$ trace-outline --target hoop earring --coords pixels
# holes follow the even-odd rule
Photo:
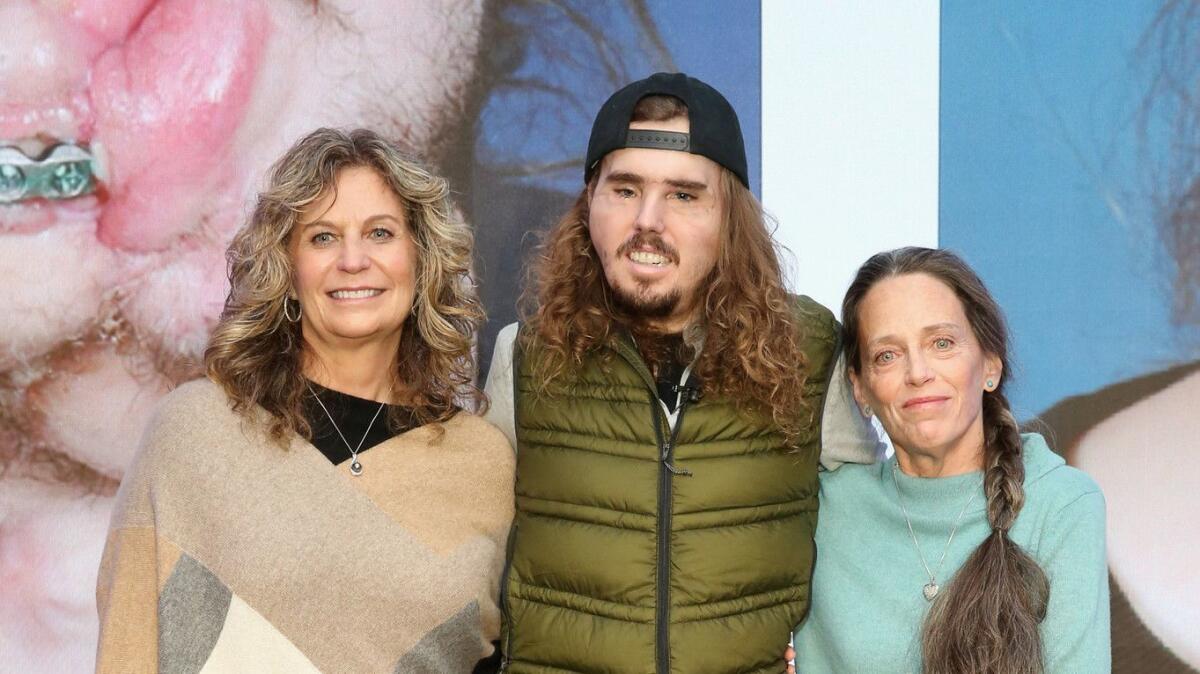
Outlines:
[[[283,314],[288,321],[292,323],[296,323],[300,321],[302,314],[302,308],[297,299],[296,304],[296,312],[294,318],[289,311],[291,299],[285,296],[283,300]]]
[[[873,414],[872,410],[869,405],[864,405],[862,408],[862,413],[866,418],[870,418]]]

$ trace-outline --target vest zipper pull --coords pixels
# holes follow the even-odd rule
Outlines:
[[[693,474],[689,469],[678,468],[668,461],[664,460],[664,465],[671,473],[675,475],[688,476],[692,476]]]
[[[672,447],[672,442],[668,441],[663,443],[663,450],[661,460],[666,469],[674,475],[692,476],[692,472],[690,470],[679,468],[672,464],[670,458],[670,454]]]

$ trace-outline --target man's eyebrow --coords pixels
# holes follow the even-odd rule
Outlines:
[[[698,192],[707,190],[708,186],[706,182],[687,180],[673,179],[669,179],[664,182],[669,186],[675,189],[685,190]]]
[[[668,178],[662,182],[672,189],[685,190],[699,192],[708,190],[707,182],[684,179],[676,179]],[[605,179],[609,182],[622,183],[640,186],[646,182],[644,177],[636,173],[625,171],[616,171],[609,174]]]
[[[617,182],[638,185],[642,185],[645,181],[641,175],[626,171],[618,171],[607,174],[606,179],[609,182]]]

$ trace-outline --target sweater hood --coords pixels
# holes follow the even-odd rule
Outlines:
[[[1061,468],[1066,465],[1064,459],[1050,448],[1043,436],[1037,433],[1022,433],[1022,441],[1026,474],[1025,479],[1025,484],[1030,484],[1042,478],[1053,471]]]

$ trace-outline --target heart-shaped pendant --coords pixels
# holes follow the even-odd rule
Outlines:
[[[939,587],[936,583],[931,581],[931,582],[923,586],[922,594],[927,601],[933,601],[939,591]]]

